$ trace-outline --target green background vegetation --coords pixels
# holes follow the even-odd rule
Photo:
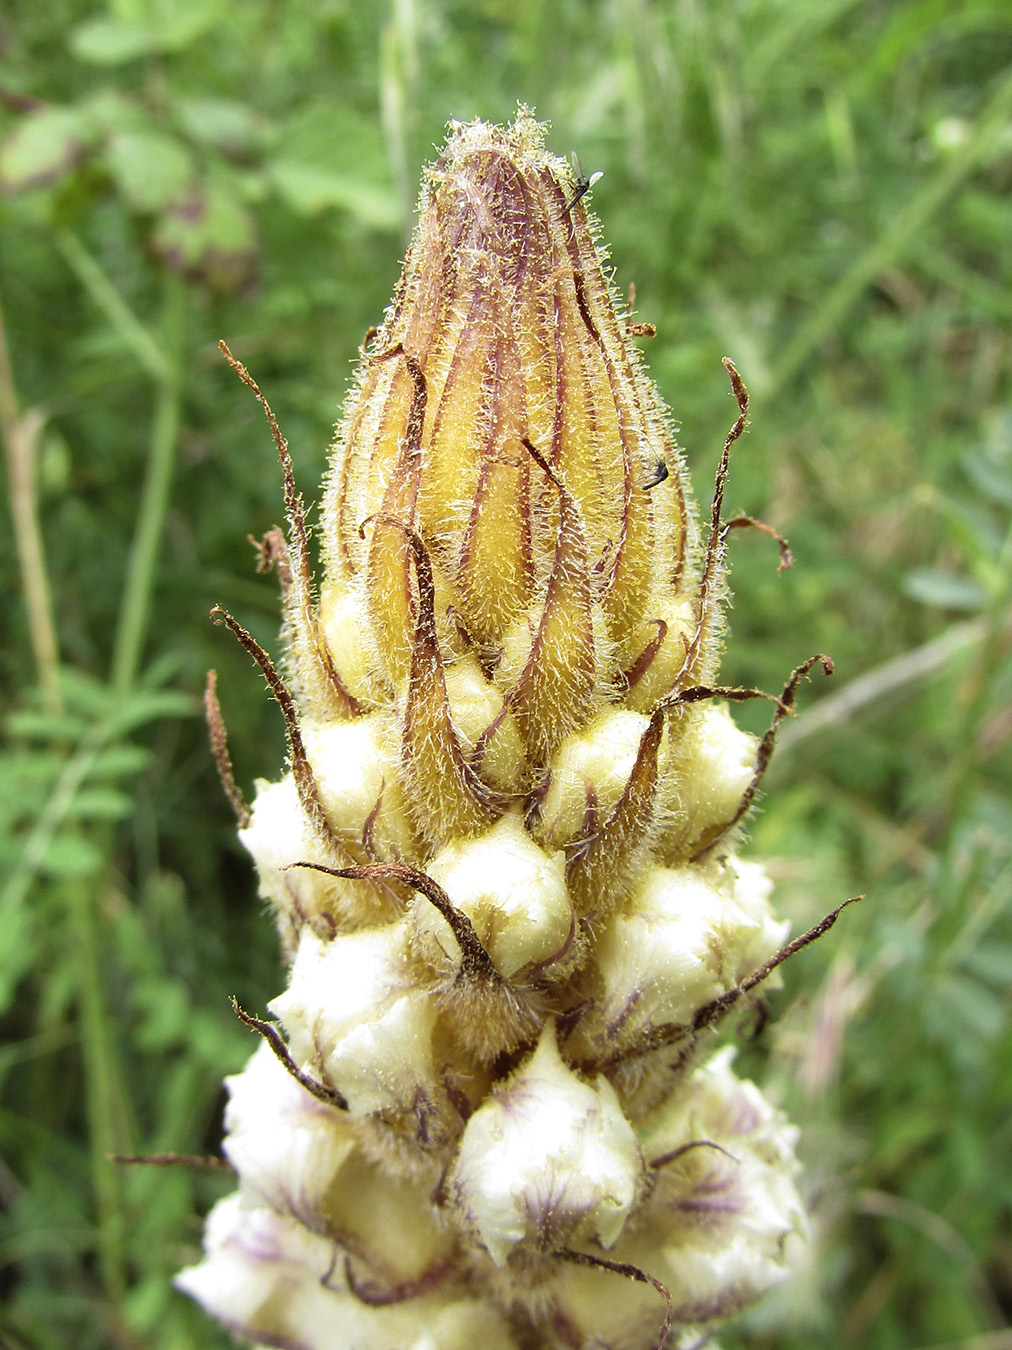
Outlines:
[[[1012,905],[1012,660],[1009,646],[1012,480],[1012,13],[1006,0],[599,0],[246,0],[7,0],[0,21],[0,413],[14,532],[0,553],[6,746],[0,765],[0,1205],[0,1344],[37,1349],[224,1347],[225,1337],[169,1285],[199,1247],[198,1213],[230,1186],[226,1175],[111,1166],[106,1152],[212,1151],[219,1145],[223,1079],[252,1049],[226,998],[260,1010],[282,981],[274,940],[207,752],[198,703],[206,668],[215,666],[240,783],[277,774],[284,754],[280,718],[244,654],[206,615],[219,601],[277,650],[278,600],[245,541],[280,520],[280,473],[262,415],[216,352],[223,336],[264,386],[291,444],[301,488],[313,499],[358,344],[394,287],[419,172],[449,117],[506,119],[521,98],[552,122],[551,146],[606,174],[593,193],[622,291],[637,283],[639,318],[658,324],[647,359],[680,428],[703,502],[733,408],[720,356],[734,357],[753,394],[752,429],[735,453],[728,506],[763,517],[790,536],[797,564],[779,577],[770,540],[738,532],[727,678],[778,689],[790,668],[815,650],[833,654],[837,675],[813,678],[775,761],[750,847],[772,863],[781,907],[800,929],[858,890],[869,898],[787,968],[770,1027],[742,1060],[799,1121],[816,1240],[809,1268],[721,1342],[780,1349],[1008,1348],[1012,1298]]]

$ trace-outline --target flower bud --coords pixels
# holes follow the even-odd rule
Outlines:
[[[371,1350],[471,1350],[470,1333],[485,1350],[518,1350],[504,1318],[477,1298],[421,1289],[410,1298],[387,1299],[347,1273],[350,1268],[335,1242],[268,1208],[248,1205],[239,1192],[216,1205],[207,1223],[204,1261],[177,1276],[176,1285],[222,1322],[235,1336],[263,1345],[338,1350],[353,1346]]]
[[[610,1258],[649,1271],[662,1281],[670,1296],[672,1321],[686,1339],[678,1344],[698,1344],[710,1325],[754,1303],[766,1290],[788,1278],[805,1245],[808,1223],[794,1181],[796,1132],[751,1083],[737,1079],[731,1070],[734,1047],[725,1047],[688,1077],[679,1093],[639,1128],[640,1141],[653,1184],[635,1229],[622,1235]],[[556,1306],[577,1343],[624,1344],[629,1327],[661,1322],[656,1292],[641,1284],[603,1284],[597,1271],[570,1266],[560,1275]]]
[[[650,1206],[665,1231],[664,1252],[672,1294],[694,1308],[691,1319],[701,1321],[731,1314],[754,1303],[767,1289],[787,1278],[807,1234],[807,1220],[793,1179],[798,1169],[793,1152],[799,1135],[750,1082],[737,1079],[731,1069],[735,1048],[727,1045],[693,1074],[685,1092],[661,1111],[644,1145],[659,1178]],[[683,1153],[686,1144],[705,1141]]]
[[[413,1113],[423,1101],[430,1105],[441,1095],[433,1058],[432,1037],[437,1015],[435,1000],[427,990],[417,987],[408,958],[408,925],[404,920],[381,928],[351,933],[323,943],[309,927],[302,931],[288,990],[271,1002],[270,1009],[284,1025],[295,1060],[344,1096],[353,1119],[380,1110],[400,1115]]]
[[[522,1242],[547,1250],[594,1236],[607,1248],[616,1242],[642,1181],[642,1161],[634,1133],[622,1113],[613,1089],[603,1076],[592,1087],[564,1064],[557,1047],[554,1024],[548,1021],[535,1052],[468,1121],[448,1183],[455,1202],[496,1264],[502,1267],[513,1249]]]
[[[323,595],[322,628],[339,671],[359,665],[342,654],[341,628],[329,616],[342,595],[356,594],[369,613],[377,676],[402,693],[411,682],[411,665],[423,606],[406,525],[424,539],[433,574],[434,628],[441,642],[465,641],[492,658],[488,673],[514,713],[532,757],[542,761],[619,676],[628,636],[668,604],[672,579],[684,571],[691,526],[665,416],[617,315],[585,212],[566,210],[568,192],[533,120],[523,115],[503,133],[479,124],[459,128],[425,183],[420,223],[395,302],[370,346],[345,423],[325,509],[329,586]],[[669,480],[650,494],[642,488],[661,459],[671,469]]]
[[[289,774],[275,784],[259,780],[248,824],[239,830],[239,838],[254,860],[259,875],[260,895],[274,906],[285,948],[293,951],[303,922],[318,923],[323,931],[335,929],[337,916],[342,910],[340,880],[328,879],[332,884],[320,885],[320,875],[294,865],[298,863],[327,864],[329,855],[303,808],[293,776]]]
[[[225,1080],[230,1099],[225,1118],[227,1136],[223,1149],[247,1187],[276,1212],[299,1218],[318,1212],[350,1154],[357,1148],[357,1141],[343,1114],[312,1097],[287,1073],[265,1042],[261,1044],[242,1072]]]
[[[708,703],[685,709],[678,729],[673,729],[661,775],[664,786],[664,809],[671,822],[664,838],[663,850],[666,861],[692,857],[712,843],[735,817],[740,803],[755,774],[757,744],[754,738],[737,728],[725,705]]]
[[[645,715],[616,708],[602,713],[588,725],[564,740],[552,759],[547,789],[539,806],[539,832],[557,847],[590,835],[597,824],[613,811],[632,774],[641,740],[649,721]]]
[[[716,696],[726,533],[715,501],[711,538],[702,548],[667,413],[644,372],[634,340],[644,329],[619,312],[585,201],[590,184],[545,151],[543,130],[523,108],[512,126],[456,125],[423,183],[419,222],[392,305],[365,348],[332,457],[322,518],[323,570],[316,600],[305,528],[286,461],[290,538],[269,543],[283,580],[291,692],[255,649],[286,717],[293,771],[276,786],[261,784],[243,836],[277,916],[291,967],[288,988],[269,1005],[287,1033],[287,1053],[274,1037],[230,1083],[226,1151],[239,1173],[239,1192],[211,1214],[204,1261],[179,1282],[236,1333],[256,1342],[316,1350],[546,1350],[597,1344],[654,1350],[668,1297],[667,1346],[701,1345],[714,1321],[748,1303],[787,1271],[786,1246],[805,1228],[793,1182],[793,1132],[721,1056],[696,1069],[702,1035],[783,942],[762,870],[735,857],[739,825],[761,777],[755,739],[738,730]]]
[[[578,1023],[573,1043],[574,1053],[617,1051],[663,1027],[689,1026],[695,1012],[757,970],[785,942],[789,924],[775,921],[767,899],[770,887],[760,867],[735,860],[725,864],[712,863],[706,867],[655,868],[647,873],[629,904],[607,922],[596,947],[597,994],[590,1009]]]
[[[545,852],[533,842],[517,812],[509,813],[485,835],[447,845],[429,862],[428,873],[444,888],[455,907],[468,916],[498,973],[507,979],[532,966],[548,966],[568,952],[574,933],[575,918],[566,887],[562,852]],[[426,900],[415,901],[413,916],[416,930],[459,958],[459,948],[445,919]]]

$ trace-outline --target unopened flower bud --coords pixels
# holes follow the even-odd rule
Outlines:
[[[692,857],[714,841],[735,817],[739,805],[755,774],[757,744],[754,738],[739,729],[724,704],[708,703],[692,707],[686,711],[677,730],[671,735],[663,771],[665,808],[672,820],[663,845],[666,858]]]
[[[431,1101],[438,1093],[431,1041],[438,1011],[431,993],[415,984],[408,958],[409,929],[406,920],[380,928],[346,934],[324,943],[308,928],[303,930],[288,989],[269,1006],[285,1027],[295,1060],[345,1096],[352,1118],[378,1111],[413,1112],[420,1097]]]
[[[759,867],[735,863],[650,869],[629,904],[607,922],[596,948],[599,996],[577,1027],[575,1045],[616,1050],[659,1028],[690,1024],[695,1011],[713,1001],[761,966],[784,943],[789,925],[775,920],[767,898],[770,887]]]
[[[594,1236],[607,1248],[617,1240],[642,1180],[642,1160],[634,1133],[624,1116],[611,1085],[601,1076],[592,1087],[565,1065],[558,1051],[553,1023],[548,1022],[534,1054],[468,1121],[448,1183],[455,1201],[498,1266],[520,1242],[547,1250]]]
[[[734,1048],[727,1046],[689,1076],[679,1092],[640,1126],[640,1141],[653,1185],[634,1230],[624,1234],[610,1255],[615,1260],[649,1270],[662,1280],[671,1300],[672,1320],[684,1338],[678,1344],[698,1344],[707,1327],[755,1302],[761,1295],[790,1276],[807,1238],[807,1219],[795,1185],[797,1133],[750,1082],[738,1080],[731,1070]],[[621,1344],[629,1326],[658,1318],[656,1294],[641,1284],[602,1288],[593,1271],[570,1266],[560,1277],[556,1306],[581,1343]]]
[[[277,1212],[299,1218],[318,1212],[344,1163],[358,1144],[342,1113],[309,1095],[287,1072],[264,1042],[242,1072],[225,1080],[230,1099],[225,1118],[227,1136],[223,1151],[249,1187]]]
[[[750,1082],[737,1079],[730,1068],[736,1050],[728,1045],[692,1075],[684,1094],[661,1113],[647,1145],[659,1182],[651,1201],[666,1228],[669,1214],[679,1216],[665,1242],[666,1274],[673,1294],[697,1308],[696,1321],[725,1316],[755,1302],[767,1289],[789,1277],[809,1227],[793,1178],[798,1170],[794,1155],[798,1133]]]
[[[202,1261],[178,1282],[241,1337],[303,1350],[545,1350],[594,1345],[655,1350],[663,1318],[669,1350],[701,1345],[713,1323],[750,1302],[788,1270],[788,1246],[805,1227],[794,1185],[793,1133],[751,1085],[736,1082],[725,1055],[698,1069],[697,1054],[717,1017],[764,975],[787,931],[771,912],[765,875],[734,852],[771,748],[735,728],[718,681],[726,537],[716,496],[709,540],[702,542],[669,419],[633,341],[645,328],[619,312],[586,205],[591,184],[544,150],[544,129],[522,108],[511,126],[457,125],[423,183],[419,222],[391,308],[367,340],[333,453],[321,522],[322,574],[314,597],[306,527],[286,458],[289,539],[269,543],[283,580],[291,690],[247,632],[229,621],[262,668],[286,718],[291,772],[277,785],[262,784],[241,834],[277,915],[290,970],[288,988],[269,1005],[285,1035],[243,1014],[270,1042],[230,1084],[227,1149],[240,1189],[211,1213]],[[727,448],[743,427],[748,395],[729,365],[740,414]]]
[[[446,845],[432,860],[427,871],[442,886],[457,909],[468,916],[499,974],[507,979],[530,966],[546,966],[565,955],[574,936],[575,918],[565,882],[564,857],[561,851],[546,852],[532,840],[517,812],[509,813],[485,835]],[[448,951],[459,950],[447,923],[431,905],[420,899],[413,905],[416,928]]]

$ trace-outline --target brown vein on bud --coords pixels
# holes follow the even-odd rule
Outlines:
[[[289,745],[289,758],[300,804],[311,824],[336,857],[342,861],[357,862],[361,861],[361,850],[357,841],[343,841],[336,832],[326,812],[302,737],[295,702],[268,655],[247,630],[240,625],[228,612],[217,606],[210,612],[214,623],[224,622],[261,669],[270,690],[282,711]],[[400,897],[394,892],[386,890],[385,895],[400,908]]]
[[[424,1271],[421,1276],[386,1287],[374,1280],[361,1279],[355,1274],[350,1256],[346,1256],[344,1265],[345,1277],[348,1289],[358,1301],[370,1307],[385,1307],[413,1299],[433,1289],[442,1281],[452,1268],[452,1261],[443,1260]]]
[[[538,1030],[538,1018],[519,992],[499,974],[467,915],[457,907],[435,880],[422,870],[405,864],[381,863],[340,868],[300,861],[292,866],[348,879],[407,886],[424,896],[446,921],[460,949],[461,959],[451,984],[439,991],[443,1017],[453,1033],[464,1039],[481,1061],[487,1062],[531,1040]]]
[[[559,496],[559,523],[556,547],[542,614],[527,662],[505,699],[518,720],[534,759],[546,760],[551,749],[582,722],[594,688],[595,666],[591,584],[583,526],[576,500],[538,450],[525,437],[521,443],[557,489]]]
[[[641,393],[643,412],[651,432],[651,444],[658,449],[657,461],[664,464],[666,474],[664,491],[673,493],[674,499],[669,506],[667,519],[654,532],[654,537],[670,548],[670,585],[675,591],[679,588],[688,559],[689,512],[686,500],[684,472],[677,464],[678,453],[669,431],[664,407],[651,385],[644,388],[641,384]],[[651,491],[651,507],[657,512],[657,502]],[[664,539],[668,532],[673,536],[670,540]]]
[[[317,786],[314,773],[303,742],[294,699],[266,652],[247,630],[219,605],[211,610],[212,622],[225,624],[260,668],[274,697],[282,711],[288,740],[293,776],[302,808],[316,830],[335,850],[339,857],[349,857],[348,851],[335,832],[326,814]]]
[[[468,762],[476,772],[480,772],[480,767],[484,758],[487,753],[494,738],[511,710],[504,703],[498,713],[478,737],[468,758]]]
[[[360,571],[358,520],[352,516],[353,504],[366,513],[370,505],[381,506],[380,493],[384,492],[390,470],[397,461],[415,393],[409,371],[399,359],[406,349],[401,341],[391,341],[381,345],[367,356],[360,374],[360,385],[353,414],[344,436],[343,453],[335,467],[328,496],[335,504],[335,530],[338,543],[337,560],[348,577]],[[388,332],[388,324],[377,333],[377,342]]]
[[[633,768],[620,798],[609,817],[590,839],[582,844],[567,861],[567,883],[574,902],[585,911],[593,905],[599,912],[606,906],[611,909],[621,901],[631,864],[652,823],[658,775],[659,752],[664,726],[664,712],[659,708],[653,715],[641,738]]]
[[[406,864],[394,863],[376,863],[338,868],[307,862],[298,862],[291,866],[349,880],[388,881],[404,885],[424,896],[445,920],[461,950],[461,978],[500,984],[502,980],[480,940],[468,916],[454,905],[451,899],[438,883],[424,871]]]
[[[402,736],[402,749],[411,805],[423,829],[434,839],[477,833],[499,815],[500,804],[465,759],[451,717],[435,622],[435,591],[429,555],[419,535],[403,523],[386,517],[376,518],[403,532],[415,564],[418,583],[417,619],[412,647],[407,699]]]
[[[375,522],[368,558],[368,598],[374,633],[389,676],[397,688],[402,684],[410,664],[415,605],[411,584],[410,548],[397,522],[405,520],[410,527],[414,520],[421,475],[421,441],[427,401],[427,384],[418,362],[399,347],[396,353],[404,355],[406,367],[415,388],[396,462],[385,492],[381,512],[372,518]]]
[[[606,543],[614,520],[614,475],[602,452],[610,429],[602,427],[599,407],[600,373],[592,370],[591,365],[596,352],[589,350],[585,331],[579,321],[574,324],[572,294],[577,281],[572,275],[560,277],[559,324],[560,362],[558,371],[559,395],[558,440],[553,446],[552,467],[562,475],[581,511],[588,536],[598,552]]]
[[[844,910],[853,904],[863,901],[865,897],[861,894],[847,899],[806,931],[782,947],[749,976],[696,1010],[690,1022],[657,1025],[646,1028],[632,1044],[599,1059],[582,1063],[577,1066],[586,1074],[601,1072],[610,1075],[623,1066],[665,1047],[687,1040],[678,1057],[669,1067],[677,1071],[686,1065],[702,1033],[721,1020],[738,1001],[767,979],[775,970],[802,950],[822,937],[833,927]]]
[[[621,1262],[573,1249],[562,1249],[555,1250],[554,1255],[563,1260],[576,1264],[617,1274],[631,1280],[652,1286],[665,1301],[665,1314],[656,1343],[656,1350],[666,1350],[674,1319],[674,1310],[671,1295],[667,1288],[660,1280],[633,1264],[626,1262]]]
[[[622,504],[619,536],[615,543],[605,604],[614,632],[628,627],[639,615],[650,579],[652,534],[651,523],[652,506],[648,496],[636,490],[644,447],[667,452],[666,437],[659,447],[653,445],[652,428],[638,405],[647,392],[630,355],[629,342],[620,328],[596,250],[582,212],[565,232],[566,249],[573,271],[575,296],[584,327],[601,358],[614,411],[621,454],[621,482]],[[562,199],[561,187],[554,183],[555,198]],[[664,452],[653,456],[665,458]]]
[[[511,439],[496,450],[489,449],[484,455],[460,559],[459,575],[461,606],[468,628],[479,642],[494,645],[529,601],[533,577],[529,491],[529,460],[516,439]]]
[[[536,443],[551,445],[550,462],[555,463],[561,426],[561,408],[556,396],[556,378],[561,366],[559,347],[560,338],[556,314],[558,279],[555,275],[555,249],[541,194],[533,190],[529,176],[520,178],[528,236],[513,306],[513,336],[517,347],[526,416],[526,435]]]
[[[561,281],[556,268],[552,306],[551,324],[552,346],[554,361],[554,402],[551,433],[551,452],[549,458],[552,465],[558,464],[561,452],[567,379],[566,367],[563,357],[562,328],[562,294]]]
[[[668,625],[663,619],[654,619],[646,622],[656,627],[656,632],[654,636],[642,650],[628,671],[624,672],[623,681],[626,689],[630,690],[643,678],[659,651],[667,635]]]
[[[230,1002],[238,1019],[264,1039],[276,1057],[293,1079],[316,1099],[339,1110],[347,1110],[348,1104],[343,1095],[335,1089],[319,1082],[298,1068],[285,1041],[271,1024],[245,1011],[233,995]]]
[[[465,325],[452,347],[452,354],[426,443],[425,468],[420,490],[419,513],[426,536],[434,542],[450,538],[459,519],[460,503],[471,499],[478,470],[480,444],[487,437],[489,420],[489,384],[496,363],[487,350],[494,305],[493,298],[484,290],[478,289],[472,298]],[[441,306],[446,310],[450,297],[442,297]]]
[[[353,469],[358,463],[357,449],[363,423],[370,410],[379,376],[378,356],[367,357],[356,404],[345,434],[339,460],[333,471],[330,495],[336,504],[335,533],[337,544],[337,557],[342,571],[350,577],[357,573],[358,568],[354,555],[354,541],[357,536],[357,528],[351,514],[351,478]],[[392,388],[394,375],[384,371]]]
[[[659,1169],[666,1166],[693,1151],[703,1148],[711,1149],[722,1154],[735,1164],[740,1166],[740,1160],[733,1155],[730,1151],[713,1141],[705,1139],[694,1139],[652,1159],[648,1165],[653,1169]]]

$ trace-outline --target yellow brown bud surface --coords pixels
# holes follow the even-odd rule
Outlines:
[[[710,694],[720,650],[722,543],[701,544],[681,456],[605,269],[582,183],[544,148],[544,130],[523,108],[511,126],[455,125],[423,183],[417,228],[391,308],[367,341],[334,448],[321,521],[323,575],[313,596],[297,539],[291,542],[296,579],[285,592],[296,731],[289,777],[260,787],[243,833],[290,962],[290,984],[270,1005],[288,1047],[263,1045],[230,1087],[225,1151],[238,1172],[239,1190],[210,1216],[203,1258],[178,1283],[238,1335],[257,1344],[323,1350],[633,1350],[691,1344],[785,1276],[806,1224],[794,1184],[794,1132],[708,1041],[711,1011],[784,944],[761,867],[736,858],[738,822],[754,791],[757,747]]]

